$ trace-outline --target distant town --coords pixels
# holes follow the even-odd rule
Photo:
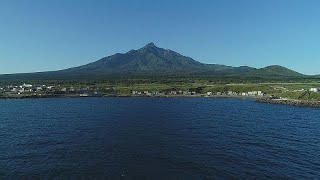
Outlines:
[[[120,93],[114,90],[117,88],[111,86],[105,87],[89,87],[91,86],[81,87],[65,86],[59,85],[55,86],[42,84],[30,84],[24,83],[20,85],[7,85],[0,88],[0,97],[5,98],[14,98],[37,97],[81,97],[104,96],[146,96],[150,97],[165,96],[193,96],[197,97],[200,96],[204,97],[217,96],[265,96],[266,94],[261,91],[239,92],[228,91],[224,92],[214,92],[208,91],[204,93],[196,90],[178,90],[152,91],[146,90],[142,91],[136,90],[131,90],[130,94],[126,93]]]
[[[196,88],[195,87],[182,89],[176,88],[170,88],[158,90],[149,90],[147,86],[144,90],[132,88],[126,88],[126,91],[121,91],[118,86],[87,86],[57,85],[35,84],[22,83],[24,84],[14,85],[15,84],[5,85],[0,87],[0,98],[26,98],[57,97],[91,97],[114,96],[132,96],[137,97],[141,96],[148,97],[219,97],[268,97],[277,96],[281,98],[280,96],[290,93],[299,93],[300,97],[310,95],[310,93],[316,93],[320,92],[320,88],[313,87],[308,89],[291,89],[277,85],[268,85],[267,87],[272,89],[272,91],[264,87],[265,91],[261,90],[261,86],[257,86],[256,90],[246,91],[245,88],[239,89],[239,87],[247,85],[227,85],[219,91],[214,85],[202,85]],[[238,88],[233,91],[230,89],[235,89],[236,86]],[[249,88],[254,90],[254,87]]]

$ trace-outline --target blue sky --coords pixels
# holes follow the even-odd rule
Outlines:
[[[163,0],[159,1],[147,0],[89,0],[0,0],[0,74],[6,73],[29,72],[55,70],[86,64],[105,56],[140,48],[149,42],[153,42],[160,47],[171,49],[205,63],[215,63],[236,66],[246,65],[256,67],[262,67],[275,64],[282,65],[306,74],[320,74],[320,21],[320,1],[316,0],[196,0]]]

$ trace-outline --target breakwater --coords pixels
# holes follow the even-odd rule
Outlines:
[[[277,99],[269,97],[264,97],[262,98],[256,98],[255,101],[258,102],[266,103],[279,104],[295,106],[306,107],[320,107],[320,101],[309,101],[303,100],[287,99],[281,98],[283,99]]]

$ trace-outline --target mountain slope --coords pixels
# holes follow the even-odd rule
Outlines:
[[[304,77],[304,75],[281,66],[269,66],[264,68],[258,69],[246,66],[235,67],[216,64],[205,64],[197,61],[189,57],[184,56],[174,51],[156,47],[153,43],[149,43],[144,47],[137,50],[132,50],[123,54],[119,53],[106,57],[94,62],[81,66],[58,71],[31,73],[20,74],[0,75],[0,80],[36,80],[65,79],[69,80],[80,79],[105,79],[114,77],[131,78],[135,76],[152,77],[156,77],[173,76],[177,77],[182,76],[187,77],[191,76],[212,77],[216,76],[221,77],[260,77],[272,79],[273,78]]]
[[[180,73],[184,74],[197,73],[209,71],[219,70],[223,70],[231,68],[223,65],[207,65],[199,62],[189,57],[184,56],[176,52],[156,47],[153,43],[149,43],[144,47],[138,50],[132,50],[127,53],[123,54],[117,54],[103,58],[95,62],[85,65],[65,70],[63,72],[73,73],[86,72],[109,75],[107,74],[155,74],[168,75]]]
[[[284,67],[277,65],[274,65],[270,66],[266,66],[268,67],[258,69],[247,74],[250,76],[263,77],[300,77],[304,75],[300,73],[299,73]]]
[[[174,51],[156,47],[153,43],[149,43],[144,47],[137,50],[132,50],[124,54],[119,53],[114,55],[103,58],[95,62],[85,65],[78,67],[68,69],[61,72],[66,73],[74,73],[72,74],[84,73],[84,72],[98,75],[144,75],[148,76],[159,75],[171,75],[175,76],[188,75],[199,75],[203,76],[224,75],[235,75],[233,74],[242,75],[252,71],[256,69],[247,66],[237,67],[215,64],[207,64],[201,63],[189,57],[184,56]]]

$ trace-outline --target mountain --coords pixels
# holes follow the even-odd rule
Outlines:
[[[112,75],[116,74],[121,75],[129,75],[133,74],[138,75],[168,75],[187,74],[200,74],[205,72],[222,71],[233,69],[233,67],[226,66],[213,64],[209,65],[201,63],[189,57],[184,56],[174,51],[156,47],[153,43],[149,43],[144,47],[140,49],[136,50],[132,50],[124,54],[119,53],[111,56],[105,57],[95,62],[85,65],[78,67],[68,69],[62,71],[68,73],[81,73],[86,72],[95,74],[108,75]]]
[[[105,57],[95,62],[85,65],[65,70],[64,72],[70,72],[74,73],[83,72],[88,72],[98,74],[149,74],[153,74],[164,73],[164,74],[176,72],[195,71],[201,70],[206,67],[205,65],[188,57],[183,56],[173,51],[160,48],[156,47],[153,43],[149,43],[144,47],[138,50],[132,50],[124,54],[117,53],[117,54],[111,56]]]
[[[280,78],[283,77],[302,77],[304,75],[281,66],[269,66],[264,68],[258,69],[246,66],[235,67],[216,64],[205,64],[171,50],[157,47],[154,43],[150,43],[145,46],[137,50],[131,50],[128,52],[123,54],[119,53],[99,59],[100,60],[81,66],[58,71],[19,74],[1,75],[0,80],[12,79],[31,80],[68,79],[105,79],[117,76],[128,78],[137,76],[154,77],[173,76],[177,77],[182,76],[188,77],[189,76],[205,76],[210,77],[217,76],[222,77],[226,76],[230,77],[234,76],[237,77],[241,76],[246,77]]]
[[[199,76],[228,75],[242,75],[257,69],[246,66],[235,67],[217,64],[205,64],[171,50],[157,47],[154,43],[150,43],[145,46],[137,50],[132,50],[123,54],[118,53],[101,59],[89,64],[60,71],[60,73],[67,74],[86,74],[90,76],[100,75],[101,76],[112,76],[116,75],[121,76],[128,76],[132,75],[141,76],[186,76],[190,75]]]
[[[281,66],[277,65],[273,65],[271,66],[266,66],[268,67],[258,69],[248,73],[249,76],[262,77],[300,77],[305,76],[302,74],[297,72]]]

